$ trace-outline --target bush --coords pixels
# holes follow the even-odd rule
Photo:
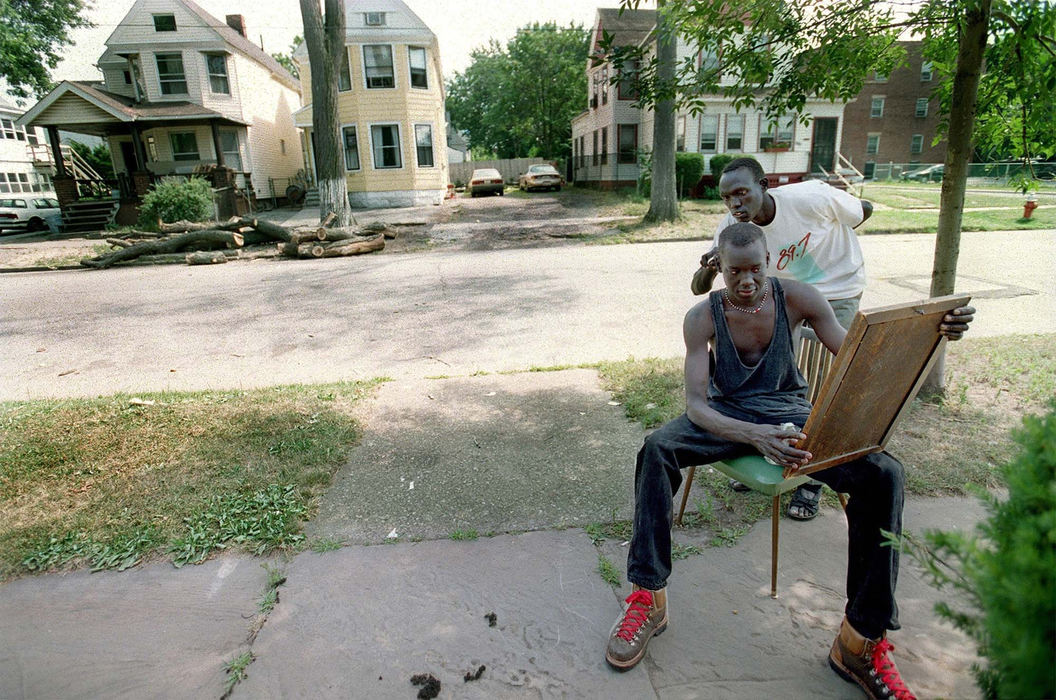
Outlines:
[[[187,180],[168,180],[158,183],[144,196],[140,209],[140,225],[146,227],[155,227],[159,220],[163,222],[173,222],[182,220],[193,221],[203,221],[213,217],[213,195],[209,183],[201,178],[193,177]]]
[[[731,155],[727,154],[718,154],[711,157],[709,164],[710,170],[717,184],[720,178],[722,169],[735,158]]]
[[[1056,401],[1045,416],[1027,416],[1015,437],[1021,448],[1020,453],[1000,471],[1009,492],[1004,500],[987,493],[982,496],[989,516],[979,525],[975,536],[939,531],[927,531],[921,543],[908,538],[910,555],[925,567],[933,585],[940,590],[949,585],[967,597],[971,610],[955,610],[945,601],[936,605],[937,613],[970,636],[988,665],[974,668],[977,683],[986,698],[1052,698],[1056,694],[1056,510]]]
[[[685,197],[693,189],[700,179],[704,169],[704,158],[700,153],[690,152],[678,152],[675,157],[675,165],[676,181],[679,191],[679,197]]]

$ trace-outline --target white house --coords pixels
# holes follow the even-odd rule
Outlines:
[[[820,168],[832,171],[842,128],[843,104],[824,100],[808,100],[804,110],[807,124],[788,116],[772,126],[758,109],[737,110],[727,99],[717,95],[705,99],[705,110],[697,115],[681,110],[676,116],[676,151],[703,153],[706,163],[715,154],[749,155],[755,157],[775,183],[797,181]],[[653,112],[636,108],[630,83],[610,84],[616,68],[610,63],[588,59],[587,68],[589,91],[587,109],[572,120],[574,176],[576,182],[606,188],[635,185],[639,173],[638,152],[652,150]],[[622,16],[617,9],[599,8],[593,29],[594,45],[591,53],[596,54],[604,32],[613,35],[615,46],[654,44],[655,10],[624,10]],[[679,37],[676,60],[693,59],[699,66],[710,59]],[[735,80],[733,76],[723,76],[722,81]]]
[[[17,123],[24,111],[0,100],[0,194],[37,193],[53,196],[52,173],[50,158],[44,145],[45,136],[42,130],[36,127],[25,127]]]
[[[122,199],[133,201],[144,194],[156,177],[214,170],[214,186],[224,185],[215,178],[226,176],[214,166],[224,166],[235,172],[234,185],[254,196],[279,195],[304,166],[292,113],[300,107],[300,84],[288,71],[247,37],[242,15],[228,15],[225,22],[214,18],[190,0],[137,0],[106,41],[106,49],[98,61],[103,81],[63,81],[19,120],[21,125],[46,127],[53,150],[58,150],[58,129],[101,136],[110,144]],[[64,204],[76,199],[79,186],[60,159],[55,181],[57,197]]]

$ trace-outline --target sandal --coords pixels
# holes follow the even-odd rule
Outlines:
[[[734,491],[739,493],[743,493],[748,492],[752,490],[749,486],[735,479],[731,478],[729,481],[729,488]]]
[[[818,513],[821,494],[821,488],[813,489],[806,486],[802,486],[794,492],[789,504],[787,512],[788,517],[795,520],[804,521],[811,520],[816,517]]]

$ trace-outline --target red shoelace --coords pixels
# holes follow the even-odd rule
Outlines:
[[[916,698],[903,682],[897,669],[887,654],[895,648],[887,639],[881,639],[874,648],[872,661],[874,669],[886,686],[890,689],[892,696],[897,700],[916,700]]]
[[[615,634],[630,643],[634,636],[647,619],[653,603],[652,593],[647,590],[641,589],[632,592],[630,596],[625,600],[629,605],[619,629]]]

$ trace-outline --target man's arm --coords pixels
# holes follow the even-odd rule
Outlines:
[[[871,202],[863,199],[864,200],[860,200],[863,212],[862,220],[858,224],[853,227],[856,228],[869,219],[873,212],[873,206]]]
[[[737,420],[721,414],[708,404],[706,393],[710,377],[708,342],[714,335],[714,325],[708,301],[704,300],[687,313],[684,323],[684,336],[686,344],[685,375],[687,407],[687,417],[700,428],[727,440],[748,444],[783,467],[798,467],[810,461],[812,454],[790,446],[787,441],[804,439],[805,435],[796,430],[785,430],[776,425],[762,425]]]
[[[816,288],[808,284],[792,280],[782,280],[790,315],[789,322],[793,327],[803,320],[808,322],[822,344],[834,354],[837,354],[843,343],[847,331],[838,322],[831,306],[817,290]]]
[[[703,255],[700,262],[701,267],[696,271],[691,281],[691,290],[694,295],[699,295],[704,294],[710,291],[719,272],[718,261],[718,253],[717,248],[713,248]]]

